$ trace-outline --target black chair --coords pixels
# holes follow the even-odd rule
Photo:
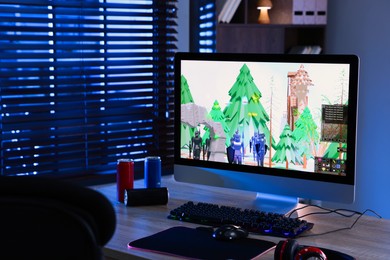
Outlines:
[[[2,176],[0,180],[0,259],[103,259],[102,247],[109,241],[115,231],[116,221],[115,213],[112,205],[105,196],[94,190],[64,181],[33,176],[8,177]]]

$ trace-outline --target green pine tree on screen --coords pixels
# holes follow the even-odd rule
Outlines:
[[[344,69],[340,71],[338,82],[338,88],[341,89],[336,95],[332,96],[333,101],[329,98],[325,96],[323,98],[323,104],[338,104],[348,106],[348,93],[347,89],[348,79],[346,71]],[[340,153],[340,150],[347,150],[347,143],[331,142],[324,153],[323,157],[327,158],[338,159],[347,159],[346,156],[347,153],[345,152]],[[338,134],[338,138],[346,140],[347,138],[347,132],[348,130],[347,125],[339,125],[337,130]]]
[[[181,126],[181,147],[184,148],[189,148],[189,143],[191,139],[194,135],[196,129],[195,127],[191,127],[187,125],[182,123]],[[186,78],[182,75],[181,78],[181,104],[194,103],[194,102],[188,83]]]
[[[300,155],[300,151],[296,144],[296,142],[293,136],[290,126],[286,124],[280,136],[280,140],[276,146],[276,152],[272,158],[273,163],[274,162],[279,163],[285,162],[286,164],[286,169],[288,169],[288,164],[290,163],[297,164],[301,164],[303,163]]]
[[[247,146],[249,142],[250,138],[254,134],[249,132],[250,126],[254,131],[258,131],[265,134],[267,140],[269,140],[270,132],[267,126],[267,122],[270,120],[269,116],[260,101],[262,95],[255,83],[248,66],[245,63],[241,68],[239,74],[236,79],[236,81],[228,93],[230,97],[230,101],[226,108],[223,110],[229,129],[229,137],[233,136],[236,131],[239,130],[240,134],[244,135],[244,145]]]
[[[342,148],[341,150],[346,150],[347,148],[347,144],[345,143],[337,143],[333,142],[331,143],[330,143],[325,153],[324,153],[323,157],[327,158],[336,159],[342,159],[346,160],[347,158],[347,154],[345,151],[340,157],[340,147]]]
[[[313,158],[316,146],[319,142],[319,134],[317,130],[317,126],[313,119],[310,109],[306,107],[295,123],[295,128],[293,132],[293,136],[296,142],[299,143],[300,152],[303,157],[304,168],[306,168],[306,160],[309,158]]]
[[[231,136],[229,136],[229,128],[226,123],[225,120],[225,116],[222,111],[218,101],[216,99],[209,114],[210,118],[215,122],[217,122],[221,123],[223,129],[226,135],[226,146],[229,146],[230,144],[230,140]],[[205,143],[208,138],[210,138],[210,130],[208,127],[204,127],[205,132],[202,138],[203,145]],[[214,136],[214,139],[217,139],[218,137],[219,136]]]

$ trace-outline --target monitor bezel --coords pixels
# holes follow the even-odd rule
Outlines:
[[[180,133],[181,115],[181,98],[180,91],[181,69],[180,65],[183,60],[201,60],[222,61],[275,62],[306,63],[319,63],[350,64],[350,69],[349,80],[348,115],[347,166],[348,172],[346,176],[342,176],[322,174],[309,174],[306,172],[264,167],[257,167],[209,161],[197,160],[181,158],[180,153],[180,135],[175,134],[174,138],[175,142],[174,161],[174,165],[188,166],[236,172],[244,172],[258,175],[259,174],[287,178],[302,179],[312,181],[326,182],[351,185],[355,185],[356,181],[356,149],[357,141],[358,89],[359,67],[359,58],[355,55],[350,54],[330,55],[323,54],[319,55],[281,54],[266,54],[244,53],[202,53],[178,52],[175,56],[175,133]]]

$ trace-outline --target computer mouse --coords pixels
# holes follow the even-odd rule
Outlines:
[[[219,240],[223,240],[227,241],[231,240],[235,240],[247,237],[248,235],[248,231],[245,230],[238,226],[234,225],[224,225],[217,228],[216,229],[213,233],[212,235],[215,239]]]

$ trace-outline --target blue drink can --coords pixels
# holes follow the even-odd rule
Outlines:
[[[160,188],[161,186],[161,160],[159,156],[149,156],[151,157],[146,157],[144,161],[144,177],[145,187],[148,188]]]

